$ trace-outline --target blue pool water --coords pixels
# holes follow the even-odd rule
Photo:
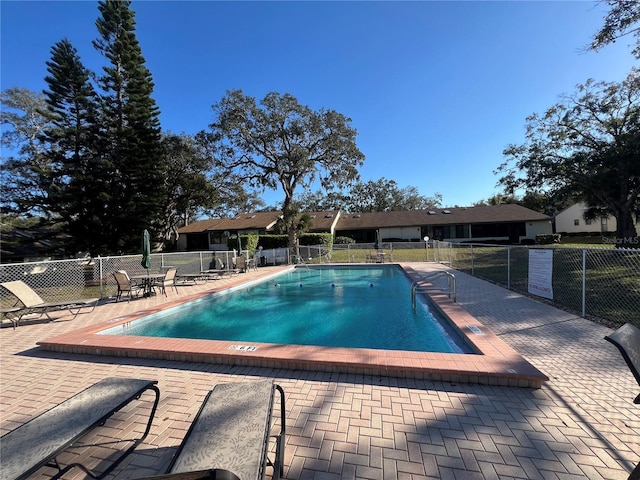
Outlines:
[[[418,301],[415,312],[411,305],[410,281],[398,266],[360,266],[356,267],[299,267],[285,273],[251,285],[216,294],[166,310],[101,332],[105,334],[184,338],[286,344],[458,353],[472,353],[472,349],[447,321],[437,316],[435,311],[426,304]]]

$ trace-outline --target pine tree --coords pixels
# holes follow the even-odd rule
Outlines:
[[[82,64],[76,50],[68,40],[64,39],[51,48],[51,59],[47,64],[49,74],[45,79],[49,88],[44,93],[52,125],[44,130],[43,139],[48,148],[46,153],[51,167],[51,185],[49,189],[49,197],[52,211],[57,213],[64,222],[63,231],[69,234],[70,239],[67,248],[69,252],[88,251],[93,255],[105,252],[101,242],[104,226],[105,212],[109,199],[109,192],[103,178],[106,172],[96,153],[97,126],[96,119],[97,95],[90,81],[90,73]]]
[[[112,242],[110,246],[112,251],[136,252],[140,247],[140,232],[146,228],[157,235],[158,219],[162,218],[164,191],[164,157],[162,150],[159,110],[152,96],[154,86],[150,72],[146,67],[139,43],[135,34],[135,15],[128,0],[106,0],[99,2],[99,10],[102,16],[96,22],[100,38],[93,42],[94,46],[109,62],[98,82],[102,90],[101,115],[102,136],[100,148],[110,164],[111,176],[110,231],[106,233]]]

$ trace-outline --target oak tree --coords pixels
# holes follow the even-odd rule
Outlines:
[[[334,110],[321,109],[316,112],[307,106],[301,105],[295,97],[289,94],[269,93],[258,103],[255,98],[244,95],[241,90],[232,90],[213,107],[215,118],[208,132],[202,132],[200,139],[206,143],[218,165],[252,188],[276,190],[279,186],[284,193],[282,208],[284,221],[288,226],[289,244],[293,247],[296,243],[296,219],[299,211],[294,201],[296,190],[308,187],[317,181],[323,189],[342,188],[359,178],[358,167],[364,163],[364,156],[356,146],[356,129],[352,127],[350,119]]]
[[[607,0],[600,2],[610,6],[610,10],[605,17],[603,26],[594,36],[591,44],[589,47],[593,50],[598,50],[607,45],[615,42],[619,39],[628,36],[626,35],[634,36],[636,43],[631,52],[635,57],[640,59],[640,3],[636,0]]]
[[[509,145],[503,152],[507,159],[495,172],[503,175],[499,181],[510,195],[520,188],[530,191],[542,191],[559,198],[571,198],[584,201],[592,208],[607,212],[616,218],[618,243],[622,247],[638,247],[635,218],[640,212],[640,70],[633,69],[626,79],[620,83],[588,81],[578,86],[575,94],[562,96],[562,101],[548,109],[544,114],[534,114],[527,118],[525,143]]]

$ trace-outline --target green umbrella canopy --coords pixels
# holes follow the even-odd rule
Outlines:
[[[149,269],[151,266],[151,256],[150,237],[149,233],[146,229],[143,231],[142,242],[142,257],[141,266],[146,269]]]

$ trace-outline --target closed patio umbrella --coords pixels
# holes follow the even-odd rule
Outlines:
[[[143,231],[142,242],[142,257],[141,266],[148,270],[151,266],[151,256],[150,237],[149,233],[146,229]]]
[[[150,237],[149,233],[146,228],[143,232],[142,241],[142,255],[141,266],[147,270],[147,275],[149,278],[149,269],[151,266],[151,256]],[[151,281],[148,277],[145,286],[145,291],[144,296],[151,296]]]

